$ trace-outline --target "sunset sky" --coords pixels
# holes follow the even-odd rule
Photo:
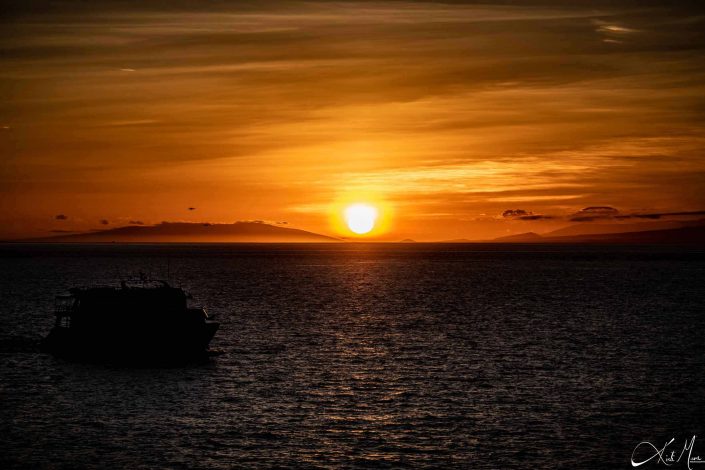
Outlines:
[[[480,239],[530,231],[544,232],[564,226],[587,206],[611,206],[622,215],[705,210],[705,12],[701,2],[607,1],[518,1],[479,2],[247,2],[79,2],[2,2],[0,36],[0,237],[40,236],[60,230],[86,230],[165,221],[228,223],[241,220],[261,220],[320,233],[344,235],[332,221],[347,203],[370,203],[384,212],[386,228],[373,239]],[[534,217],[501,216],[508,209],[524,211]]]

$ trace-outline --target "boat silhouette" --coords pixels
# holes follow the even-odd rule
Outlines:
[[[172,287],[166,281],[142,279],[137,282],[121,282],[120,287],[108,286],[79,287],[70,289],[68,294],[57,296],[55,306],[55,325],[42,343],[42,350],[62,358],[85,361],[103,361],[133,363],[168,363],[207,358],[210,354],[208,347],[220,324],[209,319],[206,309],[189,307],[188,301],[192,297],[181,288]]]

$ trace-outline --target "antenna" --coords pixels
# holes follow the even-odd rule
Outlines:
[[[119,281],[123,281],[124,280],[123,277],[119,264],[116,264],[115,267],[117,278]]]

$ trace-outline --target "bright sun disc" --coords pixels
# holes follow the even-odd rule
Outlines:
[[[367,204],[354,204],[346,208],[344,213],[347,226],[353,232],[357,234],[365,234],[369,232],[374,228],[378,215],[377,209]]]

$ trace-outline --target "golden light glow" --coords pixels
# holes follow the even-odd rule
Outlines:
[[[370,2],[351,0],[344,2],[300,2],[294,10],[288,2],[225,2],[216,12],[205,2],[182,2],[156,10],[108,1],[111,10],[13,8],[11,13],[13,53],[2,55],[0,125],[0,240],[156,224],[162,221],[225,223],[253,220],[363,242],[394,241],[488,240],[515,233],[547,233],[574,223],[571,216],[585,207],[611,205],[623,213],[700,211],[705,209],[705,138],[701,25],[693,6],[663,6],[643,11],[624,0],[601,6],[599,15],[588,2],[543,2],[528,9],[521,0],[490,6],[467,2]],[[346,207],[364,203],[378,210],[372,228],[363,233],[345,220]],[[526,219],[501,216],[507,210],[519,209],[538,217]],[[662,29],[662,11],[680,27]],[[97,67],[95,63],[108,51],[117,53]]]
[[[331,232],[344,239],[353,238],[363,238],[370,241],[388,240],[391,232],[394,228],[393,220],[395,211],[392,205],[382,194],[370,191],[348,190],[340,194],[328,205],[329,225]]]
[[[345,213],[344,215],[347,226],[351,231],[359,235],[366,234],[372,231],[379,216],[378,210],[373,206],[366,204],[354,204],[345,208]]]

